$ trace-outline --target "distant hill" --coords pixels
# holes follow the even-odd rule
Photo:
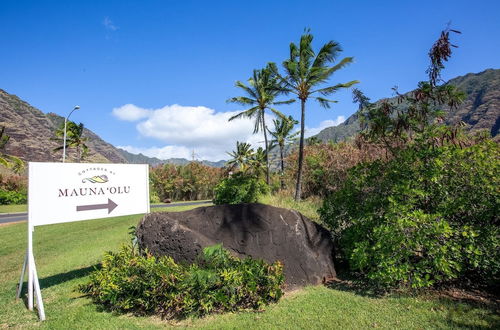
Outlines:
[[[164,160],[154,157],[150,157],[146,156],[141,153],[137,154],[134,154],[120,148],[116,148],[129,163],[142,163],[149,164],[153,166],[164,164],[185,165],[192,161],[183,158],[172,158]],[[222,160],[215,162],[204,160],[201,161],[201,163],[208,166],[217,167],[223,167],[227,161]]]
[[[499,135],[500,123],[500,69],[488,69],[479,73],[471,73],[451,79],[447,83],[454,85],[467,94],[466,100],[456,109],[447,112],[446,123],[450,125],[462,121],[468,125],[468,129],[472,131],[482,129],[488,130],[493,137]],[[337,126],[326,128],[315,136],[323,141],[342,141],[354,136],[361,130],[356,113],[348,118],[345,122]],[[387,100],[394,100],[397,98],[391,98]]]
[[[137,154],[131,153],[123,149],[119,148],[116,148],[127,161],[128,163],[135,164],[148,164],[154,166],[160,165],[164,163],[165,163],[165,161],[157,158],[155,157],[150,157],[146,156],[141,153]]]

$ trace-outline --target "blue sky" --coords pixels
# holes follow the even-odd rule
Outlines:
[[[261,137],[250,137],[250,123],[224,124],[228,114],[242,108],[225,102],[228,98],[242,94],[234,87],[235,80],[246,80],[255,68],[260,68],[270,61],[281,63],[288,55],[290,41],[297,42],[305,27],[311,28],[316,49],[329,40],[337,40],[344,49],[342,56],[355,56],[355,63],[333,76],[332,83],[361,80],[359,87],[372,99],[391,96],[390,88],[397,85],[402,92],[414,88],[419,80],[425,79],[425,70],[428,64],[427,51],[449,21],[463,33],[452,38],[458,46],[443,75],[444,79],[499,66],[500,1],[193,1],[0,1],[0,30],[2,35],[0,88],[18,96],[45,112],[53,112],[65,116],[77,103],[82,108],[70,118],[84,124],[111,144],[162,157],[186,157],[193,149],[198,157],[214,160],[225,156],[224,151],[231,149],[237,139],[259,142]],[[313,103],[308,103],[306,124],[311,134],[327,124],[336,123],[352,114],[356,108],[348,91],[343,91],[333,97],[340,102],[327,111]],[[279,108],[299,119],[297,104]]]

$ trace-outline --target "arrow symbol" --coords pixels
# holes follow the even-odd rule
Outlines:
[[[108,202],[105,204],[82,205],[76,207],[76,210],[79,211],[98,210],[99,209],[108,209],[108,214],[112,212],[117,206],[117,204],[108,198]]]

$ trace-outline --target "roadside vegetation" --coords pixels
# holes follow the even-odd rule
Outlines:
[[[27,204],[12,204],[8,205],[0,205],[0,213],[17,213],[26,212],[28,211],[28,207]]]

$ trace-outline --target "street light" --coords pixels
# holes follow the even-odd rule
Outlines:
[[[76,110],[80,109],[80,107],[79,106],[75,106],[74,108],[65,119],[64,126],[64,130],[63,147],[63,164],[65,161],[65,155],[66,147],[66,143],[67,131],[66,133],[67,127],[67,121],[71,114]]]

